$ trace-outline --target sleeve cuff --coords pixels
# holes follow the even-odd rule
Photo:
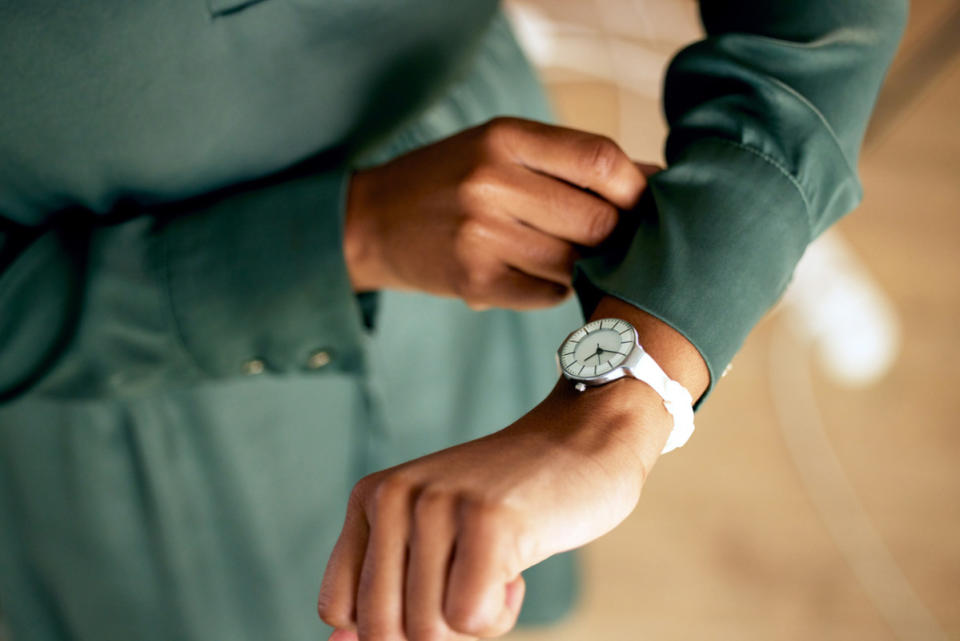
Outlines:
[[[661,319],[685,336],[701,352],[710,372],[710,386],[699,402],[706,398],[752,328],[782,294],[811,236],[807,202],[794,179],[771,159],[750,148],[724,139],[704,139],[689,146],[670,168],[652,177],[638,208],[623,217],[622,227],[600,252],[577,262],[574,283],[586,318],[603,295],[613,295]]]
[[[364,332],[361,311],[351,286],[342,251],[343,210],[349,175],[346,169],[314,175],[301,176],[262,188],[252,189],[221,198],[202,211],[174,217],[157,233],[173,321],[181,341],[198,366],[210,376],[223,377],[242,373],[312,371],[362,372],[365,368],[363,348]]]

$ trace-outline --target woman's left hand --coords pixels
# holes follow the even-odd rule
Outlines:
[[[337,633],[339,639],[433,641],[466,637],[487,637],[503,635],[515,624],[525,590],[520,572],[556,553],[582,546],[616,527],[635,507],[646,475],[667,439],[672,422],[659,397],[642,382],[623,380],[577,397],[563,382],[535,409],[502,431],[371,475],[358,482],[350,497],[345,524],[327,567],[319,598],[320,616],[330,625],[350,633]]]
[[[354,487],[349,500],[346,519],[323,578],[318,607],[321,618],[336,629],[333,641],[432,641],[499,636],[513,628],[525,591],[521,572],[552,555],[584,545],[614,528],[635,508],[645,480],[667,440],[674,422],[657,393],[642,381],[626,378],[578,394],[563,378],[544,401],[509,427],[490,435],[367,476]],[[595,313],[626,318],[638,329],[642,343],[672,377],[681,381],[698,397],[708,383],[706,367],[695,348],[679,334],[660,321],[616,299],[605,298]]]

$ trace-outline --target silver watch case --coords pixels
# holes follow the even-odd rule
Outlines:
[[[579,392],[585,391],[586,387],[600,386],[625,377],[638,378],[633,369],[638,366],[645,352],[640,344],[637,332],[633,325],[623,319],[615,318],[604,318],[593,321],[570,333],[562,342],[555,355],[556,361],[560,374],[565,378],[575,383],[574,388]],[[578,334],[585,335],[602,327],[603,321],[617,321],[625,323],[630,327],[632,345],[623,362],[609,371],[598,375],[586,376],[575,375],[567,371],[562,365],[561,358],[564,348],[573,337]],[[596,329],[586,329],[597,323]]]

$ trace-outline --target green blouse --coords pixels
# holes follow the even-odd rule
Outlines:
[[[344,189],[351,172],[500,114],[549,119],[545,97],[494,1],[195,0],[0,3],[0,477],[0,603],[17,639],[311,639],[322,633],[311,604],[352,483],[363,473],[505,426],[539,401],[556,378],[551,352],[582,317],[576,302],[540,312],[471,311],[458,301],[392,292],[358,297],[350,289],[341,247]],[[576,289],[587,314],[602,293],[617,296],[671,323],[701,350],[715,382],[752,327],[780,296],[808,242],[858,202],[857,153],[871,108],[906,19],[903,0],[806,0],[760,3],[731,0],[701,3],[707,38],[683,50],[670,65],[665,88],[668,169],[654,177],[642,202],[610,244],[577,264]],[[529,616],[563,610],[573,592],[546,572],[540,587],[529,581]]]

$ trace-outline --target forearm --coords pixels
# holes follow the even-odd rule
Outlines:
[[[104,225],[92,212],[74,211],[50,218],[58,222],[37,230],[17,225],[7,237],[0,228],[0,244],[10,248],[9,255],[0,255],[0,289],[4,291],[0,328],[0,402],[28,393],[77,398],[120,396],[267,371],[355,372],[362,366],[362,320],[347,278],[339,241],[343,172],[335,169],[291,176],[193,200],[131,211],[130,220]],[[323,369],[310,366],[311,354],[322,348],[334,355]]]
[[[677,330],[658,318],[642,310],[631,304],[612,296],[605,296],[599,303],[591,315],[591,320],[610,317],[621,318],[630,322],[637,329],[640,343],[645,351],[649,353],[671,379],[678,381],[687,388],[694,400],[698,399],[706,389],[710,382],[708,369],[702,356],[693,344]]]
[[[607,471],[640,488],[660,454],[674,425],[673,417],[667,412],[662,398],[647,383],[628,377],[604,385],[589,388],[583,393],[575,391],[571,382],[562,377],[550,394],[535,411],[550,417],[534,424],[563,441],[564,446],[594,456],[602,456],[612,462]],[[672,327],[648,313],[615,297],[608,296],[601,299],[589,320],[612,317],[625,319],[636,327],[640,343],[670,377],[684,385],[696,400],[710,382],[707,367],[702,357],[690,341]]]
[[[665,111],[671,129],[666,148],[668,169],[650,178],[644,198],[629,220],[633,223],[607,252],[580,260],[575,285],[588,315],[601,293],[614,294],[650,312],[682,331],[705,357],[714,385],[752,328],[782,294],[807,243],[859,202],[860,190],[855,170],[860,138],[902,26],[903,2],[898,0],[817,2],[702,2],[707,38],[682,51],[669,66],[664,89]]]

